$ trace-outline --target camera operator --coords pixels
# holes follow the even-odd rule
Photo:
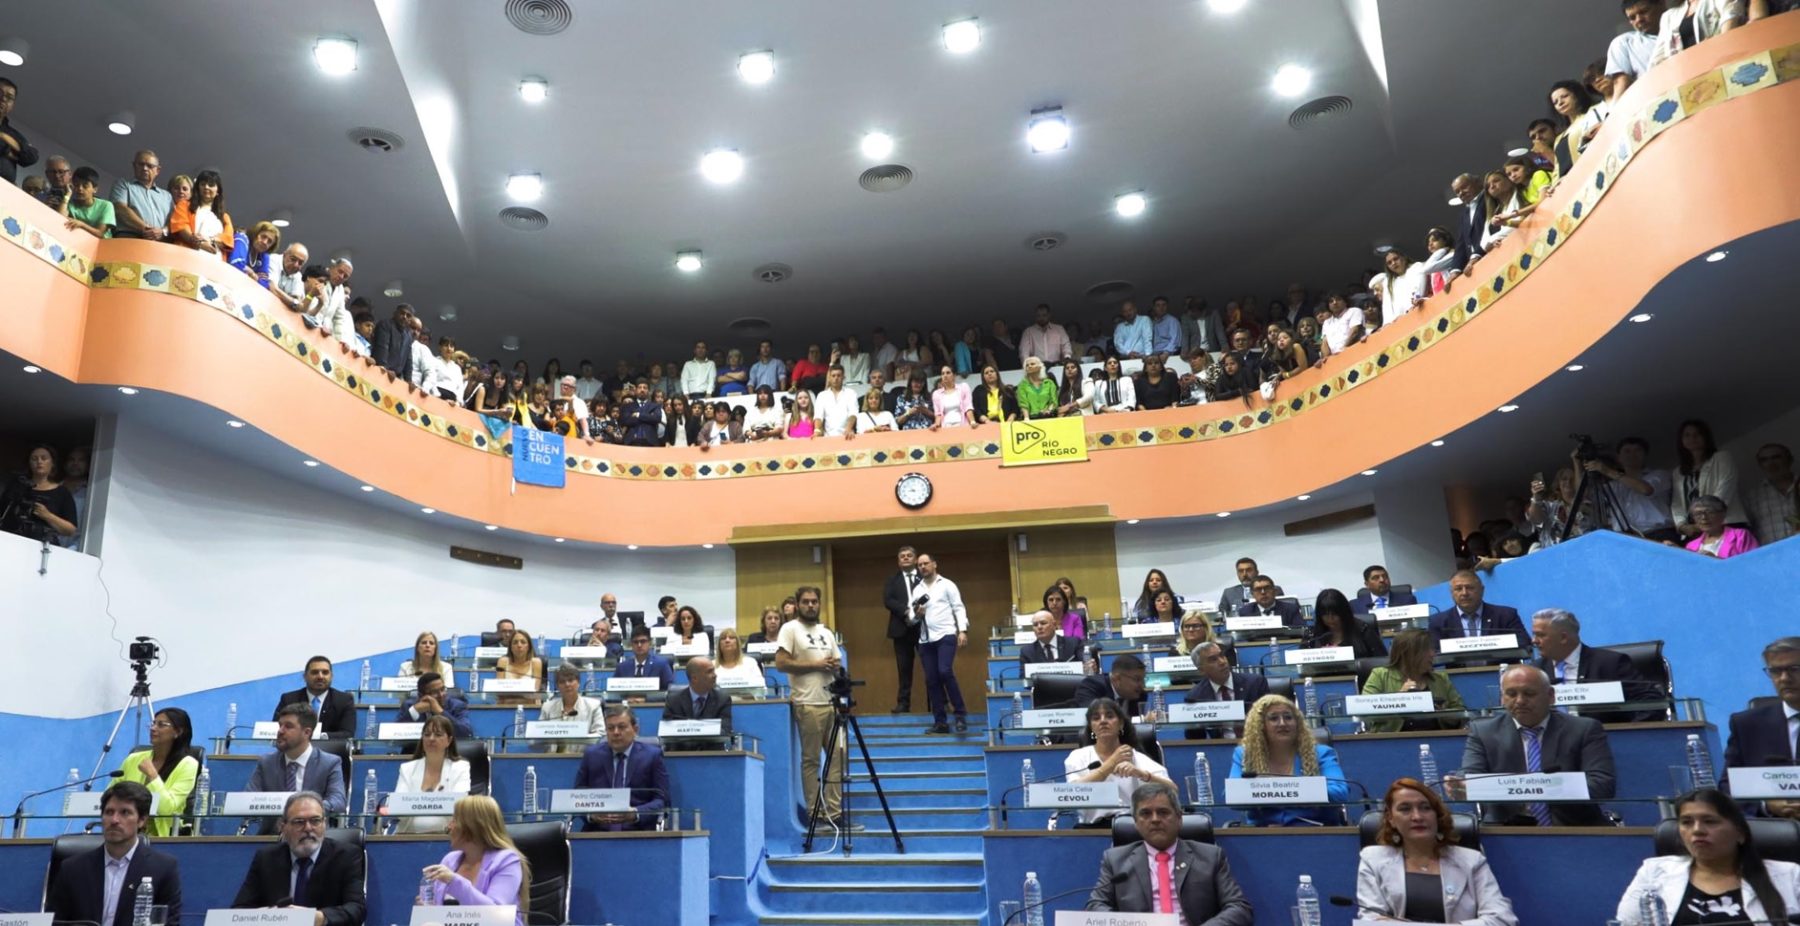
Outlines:
[[[36,444],[28,451],[26,475],[23,480],[7,486],[0,510],[5,515],[0,521],[0,528],[34,540],[45,541],[75,536],[77,530],[78,513],[72,492],[55,479],[59,473],[56,451],[47,444]]]
[[[829,750],[829,764],[819,826],[854,830],[859,828],[842,811],[842,782],[847,778],[846,747],[842,735],[828,745],[825,741],[832,727],[834,712],[832,685],[843,669],[834,632],[820,625],[822,593],[818,587],[802,586],[796,592],[797,620],[784,624],[779,632],[775,668],[788,675],[794,718],[799,731],[803,791],[809,813],[819,800],[820,758]]]
[[[1589,473],[1605,477],[1612,485],[1602,484],[1601,491],[1611,491],[1611,504],[1602,507],[1607,527],[1614,531],[1637,534],[1652,541],[1667,542],[1679,539],[1670,512],[1669,503],[1672,482],[1668,471],[1645,468],[1649,450],[1646,440],[1636,437],[1626,437],[1617,442],[1615,459],[1595,458],[1584,460],[1581,465]]]

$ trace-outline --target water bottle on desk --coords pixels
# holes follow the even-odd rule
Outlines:
[[[1162,722],[1167,714],[1167,698],[1165,690],[1160,685],[1152,690],[1151,702],[1150,706],[1156,722]]]
[[[132,917],[133,926],[150,926],[152,913],[151,909],[154,903],[152,878],[145,876],[140,880],[133,904]]]
[[[1103,636],[1112,636],[1114,632],[1112,618],[1110,612],[1103,612],[1103,619],[1101,631]]]
[[[1044,926],[1044,921],[1042,888],[1035,871],[1027,872],[1024,884],[1022,901],[1023,905],[1025,926]]]
[[[1303,712],[1313,723],[1318,723],[1320,719],[1318,697],[1313,677],[1308,676],[1303,681],[1302,698]]]
[[[1299,913],[1299,926],[1321,926],[1322,918],[1318,894],[1309,874],[1300,874],[1296,897],[1296,907]]]
[[[376,710],[373,704],[367,706],[366,711],[363,733],[364,740],[375,740],[378,730]]]
[[[526,721],[523,706],[515,706],[515,711],[512,723],[512,736],[515,738],[521,738],[525,735]]]
[[[1441,777],[1438,766],[1428,744],[1420,743],[1419,751],[1420,781],[1428,787],[1437,790],[1441,781]]]
[[[71,768],[65,780],[65,787],[79,784],[81,781],[81,776],[77,768]]]
[[[539,812],[538,805],[538,780],[535,766],[528,765],[524,775],[523,784],[523,793],[522,812],[526,814],[535,814]]]
[[[548,654],[545,648],[545,635],[539,632],[535,639],[535,650],[538,656],[544,658],[548,659]]]
[[[1098,675],[1100,667],[1097,644],[1084,649],[1083,664],[1083,674],[1088,675]]]
[[[1027,789],[1036,781],[1035,771],[1031,759],[1027,758],[1023,762],[1021,769],[1021,786]]]
[[[1687,734],[1685,747],[1687,764],[1689,769],[1693,788],[1715,788],[1717,784],[1712,762],[1706,746],[1697,734]]]
[[[364,691],[369,690],[372,678],[372,671],[370,661],[366,659],[362,661],[360,672],[360,689]]]
[[[460,657],[460,640],[458,636],[452,635],[450,639],[450,656],[453,661]]]
[[[363,791],[362,814],[366,816],[375,814],[379,805],[378,781],[375,769],[371,768],[366,772]],[[372,827],[372,823],[366,821],[364,827]]]
[[[210,814],[212,806],[210,798],[211,794],[210,768],[203,766],[197,778],[193,793],[192,805],[197,815],[202,816]]]
[[[1195,783],[1193,789],[1192,799],[1197,805],[1205,806],[1214,804],[1215,800],[1211,782],[1210,762],[1203,750],[1197,750],[1194,763],[1194,773]]]
[[[1661,897],[1653,891],[1646,891],[1640,898],[1639,906],[1640,910],[1640,925],[1645,926],[1669,926],[1669,920],[1666,906]]]
[[[1017,728],[1022,725],[1023,704],[1022,693],[1015,691],[1012,695],[1012,708],[1013,726]]]
[[[226,735],[228,740],[237,726],[238,706],[235,702],[228,704],[228,708],[226,722]]]

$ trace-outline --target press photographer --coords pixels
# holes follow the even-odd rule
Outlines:
[[[78,514],[73,494],[57,480],[60,472],[56,450],[46,444],[35,444],[28,452],[25,476],[8,482],[0,494],[0,529],[38,541],[58,541],[76,534]]]

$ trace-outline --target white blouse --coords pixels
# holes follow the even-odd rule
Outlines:
[[[470,762],[459,758],[445,762],[441,770],[439,782],[434,791],[467,793],[471,789]],[[422,784],[425,773],[426,759],[421,757],[402,764],[399,768],[395,793],[414,793],[426,791]],[[450,817],[401,817],[398,822],[397,833],[442,833],[448,830]]]
[[[893,414],[885,410],[873,414],[866,412],[859,412],[856,419],[856,433],[869,433],[874,432],[883,427],[892,430],[898,428]]]
[[[1135,777],[1109,775],[1104,781],[1115,785],[1119,793],[1119,806],[1115,808],[1097,808],[1080,810],[1079,815],[1082,823],[1094,823],[1104,816],[1129,812],[1132,792],[1144,781]],[[1096,747],[1089,745],[1075,750],[1066,757],[1064,765],[1065,771],[1071,779],[1080,777],[1080,773],[1094,762],[1101,760]],[[1168,779],[1167,769],[1139,749],[1134,752],[1132,763],[1136,768],[1157,777]]]
[[[747,654],[741,658],[736,666],[728,668],[721,664],[716,664],[717,684],[723,688],[739,687],[727,684],[727,679],[744,681],[743,687],[765,687],[767,683],[761,666],[755,658]]]

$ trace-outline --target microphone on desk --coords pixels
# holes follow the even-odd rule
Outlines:
[[[116,769],[111,771],[84,779],[65,783],[57,786],[24,795],[12,814],[13,828],[12,838],[19,838],[23,827],[25,806],[28,801],[36,797],[90,784],[103,779],[111,779],[123,777],[124,769]]]
[[[1020,909],[1012,913],[1002,922],[1001,926],[1009,926],[1017,919],[1029,911],[1037,909],[1055,901],[1079,894],[1091,894],[1093,889],[1089,887],[1082,887],[1073,889],[1055,894],[1036,903],[1028,905],[1022,905]],[[1116,881],[1125,874],[1121,872],[1114,876]]]
[[[230,751],[235,735],[239,731],[254,731],[254,725],[237,725],[228,728],[224,737],[223,744],[223,751],[228,753]]]
[[[1033,784],[1048,783],[1065,779],[1072,775],[1097,770],[1103,763],[1099,760],[1095,760],[1083,768],[1074,769],[1033,782]],[[1028,785],[1023,784],[1007,789],[1002,795],[1000,805],[1002,828],[1005,828],[1008,818],[1008,809],[1007,799],[1013,793],[1027,789]]]
[[[1359,917],[1366,912],[1385,918],[1387,914],[1385,910],[1363,906],[1356,898],[1346,895],[1334,894],[1328,896],[1327,901],[1334,906],[1355,908]]]

